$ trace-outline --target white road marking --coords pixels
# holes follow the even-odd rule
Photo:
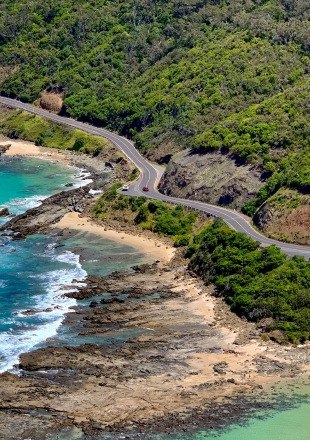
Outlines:
[[[20,109],[46,117],[58,123],[67,125],[78,128],[91,134],[97,135],[108,139],[139,168],[140,172],[139,179],[129,188],[136,192],[141,192],[141,185],[145,186],[149,186],[152,179],[151,170],[152,168],[157,176],[151,191],[155,193],[155,197],[151,194],[143,194],[149,198],[158,199],[172,203],[178,204],[180,203],[188,207],[201,210],[203,212],[220,217],[233,229],[243,232],[255,240],[260,241],[263,245],[274,244],[281,248],[281,250],[292,253],[305,256],[310,256],[310,248],[304,246],[284,243],[266,237],[258,232],[240,215],[225,208],[216,207],[202,202],[176,198],[167,196],[160,193],[156,190],[155,185],[156,181],[160,175],[158,168],[144,159],[129,140],[116,134],[100,128],[68,118],[59,116],[18,101],[3,97],[0,97],[0,102],[12,107]],[[143,185],[143,181],[146,176],[147,184]],[[238,229],[231,223],[231,222],[237,223]]]

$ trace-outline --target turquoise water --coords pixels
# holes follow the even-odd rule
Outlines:
[[[221,435],[210,436],[202,432],[193,437],[192,440],[277,440],[310,440],[310,404],[302,404],[294,409],[276,413],[271,417],[263,420],[257,419],[252,420],[247,427],[236,427],[231,429],[231,431]]]
[[[17,362],[17,357],[20,353],[30,350],[36,344],[55,334],[64,314],[69,307],[75,305],[75,301],[62,298],[63,289],[73,278],[82,279],[85,274],[78,262],[78,258],[74,254],[58,252],[52,248],[53,241],[51,236],[31,236],[23,241],[6,243],[0,250],[0,371],[4,371]],[[43,311],[32,316],[25,316],[20,313],[27,310]],[[53,309],[48,312],[42,312],[47,309]]]
[[[54,251],[51,246],[52,242],[51,236],[36,236],[20,242],[10,242],[6,237],[0,237],[0,372],[10,368],[17,360],[17,356],[20,352],[29,350],[34,345],[55,331],[61,319],[62,313],[74,303],[60,298],[56,299],[60,308],[50,313],[39,314],[32,316],[23,316],[18,313],[30,309],[43,310],[53,306],[53,292],[56,292],[58,285],[65,282],[71,276],[82,277],[84,273],[79,265],[76,257],[68,253],[68,256]],[[72,183],[76,186],[81,186],[77,179],[80,174],[79,170],[50,161],[31,158],[13,158],[5,157],[0,160],[0,209],[8,206],[10,213],[19,214],[31,208],[39,205],[41,200],[51,195],[66,189],[65,184]],[[5,223],[8,218],[1,218],[1,224]]]
[[[222,431],[210,430],[207,432],[200,429],[191,434],[166,434],[150,436],[145,438],[160,440],[166,440],[170,439],[177,440],[310,440],[310,381],[308,377],[301,379],[297,379],[273,385],[269,390],[264,391],[262,395],[257,395],[257,400],[271,405],[268,409],[254,412],[252,417],[249,418],[241,416],[236,424],[233,424]]]
[[[78,330],[60,325],[63,319],[63,315],[72,306],[76,306],[76,301],[62,296],[69,286],[74,290],[73,279],[82,282],[86,274],[104,275],[116,270],[125,270],[135,264],[146,262],[143,256],[133,249],[90,234],[82,233],[66,241],[63,247],[53,248],[58,238],[52,235],[35,235],[23,241],[12,242],[0,237],[0,372],[9,369],[18,361],[19,354],[45,344],[46,337],[57,337],[63,343],[101,342],[76,337]],[[40,203],[43,198],[65,189],[65,184],[71,182],[77,185],[77,170],[47,161],[28,158],[24,159],[6,159],[0,162],[0,207],[9,206],[10,212],[18,214]],[[233,425],[224,432],[206,432],[201,429],[195,433],[188,433],[164,435],[143,435],[133,438],[140,438],[162,440],[174,439],[183,440],[310,440],[310,404],[302,400],[294,399],[295,406],[289,405],[258,414],[240,425]],[[59,433],[59,440],[80,440],[85,439],[79,429],[74,429]],[[287,396],[289,402],[295,392],[310,396],[309,381],[296,391],[289,388],[281,389]],[[109,339],[105,338],[105,342],[116,343],[132,335],[119,333]],[[20,312],[31,309],[41,312],[31,316],[24,316]],[[76,251],[84,246],[88,249],[82,253],[80,261]],[[49,439],[57,439],[56,434],[50,434]]]
[[[74,183],[74,186],[81,186],[78,182],[77,178],[80,173],[77,169],[59,164],[55,164],[49,160],[43,160],[32,158],[16,158],[7,157],[1,158],[0,165],[0,207],[8,207],[10,212],[15,214],[19,214],[31,208],[39,205],[41,200],[51,195],[66,189],[65,184]],[[81,183],[85,184],[85,181]]]
[[[191,434],[186,433],[178,434],[164,434],[160,435],[144,433],[146,434],[131,435],[121,434],[118,435],[110,434],[103,435],[97,438],[107,440],[128,438],[134,440],[140,439],[151,440],[259,440],[310,440],[310,380],[305,380],[300,386],[300,381],[296,380],[287,385],[283,384],[280,385],[281,389],[277,386],[264,396],[268,400],[270,394],[270,401],[274,400],[274,395],[279,392],[284,393],[286,397],[284,405],[277,408],[259,412],[250,419],[239,420],[240,425],[232,425],[223,432],[216,432],[212,433],[199,430],[195,433]],[[59,433],[59,440],[85,440],[83,433],[77,431],[71,432],[65,432]],[[56,440],[56,434],[51,436],[51,440]],[[309,402],[305,402],[307,394],[309,397]]]
[[[56,336],[58,330],[66,343],[78,343],[75,333],[61,334],[60,326],[64,315],[71,307],[76,305],[76,301],[63,296],[69,289],[75,289],[72,283],[82,282],[87,273],[94,273],[104,275],[121,268],[126,269],[135,264],[145,262],[144,257],[131,248],[87,234],[81,234],[65,242],[65,246],[55,248],[58,237],[49,234],[29,236],[26,240],[13,242],[6,237],[0,237],[0,372],[9,369],[18,362],[18,354],[31,350],[43,344],[48,337]],[[75,187],[85,185],[86,181],[79,182],[77,178],[80,172],[73,168],[47,161],[29,158],[6,158],[0,161],[0,208],[7,206],[11,213],[19,214],[32,207],[38,205],[43,198],[66,189],[65,184],[73,182]],[[88,245],[93,250],[80,264],[79,256],[71,250]],[[36,313],[24,316],[23,312],[31,310]],[[89,261],[96,246],[96,257]],[[8,220],[3,218],[2,223]]]
[[[56,250],[63,255],[69,255],[73,258],[78,258],[77,255],[81,252],[79,266],[84,274],[104,276],[116,271],[123,271],[128,270],[134,265],[146,263],[150,263],[149,259],[132,247],[109,240],[90,233],[77,233],[73,238],[62,241],[63,247]],[[118,346],[128,339],[137,336],[146,331],[133,328],[113,332],[109,335],[97,336],[83,336],[79,335],[80,330],[85,330],[80,322],[80,316],[70,317],[70,321],[76,319],[76,325],[64,326],[58,328],[56,337],[59,342],[53,341],[53,346],[72,345],[79,345],[87,343],[93,343]],[[92,299],[100,300],[104,296],[111,296],[108,294],[104,294],[99,297],[83,300],[77,302],[79,306],[88,307]],[[42,346],[46,345],[43,342]]]
[[[302,404],[294,409],[276,412],[272,416],[262,420],[259,418],[254,418],[249,422],[247,426],[241,427],[232,427],[228,432],[221,434],[219,433],[211,436],[201,431],[189,436],[185,434],[177,436],[178,440],[310,440],[310,404]],[[125,438],[133,439],[142,438],[149,440],[162,440],[175,439],[176,437],[172,435],[163,436],[142,434],[139,436],[127,436],[123,435],[117,436],[104,436],[98,438],[112,440],[112,438],[124,439]],[[59,440],[86,440],[81,431],[73,431],[59,433]],[[49,438],[52,440],[56,440],[56,433]]]

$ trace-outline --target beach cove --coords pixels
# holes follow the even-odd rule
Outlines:
[[[83,180],[84,186],[78,190],[68,186],[62,194],[47,189],[25,215],[25,209],[15,212],[21,216],[8,219],[12,236],[3,237],[6,257],[10,259],[29,254],[30,266],[36,260],[41,272],[41,292],[31,304],[28,300],[17,312],[16,318],[30,322],[31,335],[38,333],[35,326],[42,320],[49,330],[40,340],[23,339],[28,345],[19,351],[19,360],[15,357],[16,371],[0,375],[1,403],[0,427],[5,440],[16,438],[15,428],[19,427],[22,438],[42,439],[47,438],[77,439],[118,438],[124,435],[137,439],[143,433],[144,438],[154,438],[211,439],[210,429],[219,432],[241,422],[255,417],[251,409],[265,408],[265,414],[280,414],[280,408],[290,410],[288,400],[303,409],[307,405],[305,393],[301,393],[300,399],[280,396],[282,391],[270,389],[275,382],[284,383],[294,377],[304,376],[303,389],[307,391],[307,379],[310,357],[310,350],[306,345],[295,349],[271,343],[265,344],[251,338],[252,325],[234,316],[222,301],[213,296],[212,286],[208,287],[187,271],[187,261],[168,239],[121,224],[116,228],[91,218],[89,208],[98,196],[85,178],[95,178],[89,168],[68,182],[67,175],[60,186]],[[41,155],[55,167],[70,164],[67,153],[61,157],[49,149],[42,149],[32,145],[31,158],[19,159],[29,148],[17,142],[16,150],[9,148],[16,161],[37,161]],[[48,303],[47,284],[54,287]],[[269,392],[277,394],[273,400],[264,398]],[[31,267],[25,267],[25,273],[32,276]],[[47,282],[47,273],[53,273],[53,278]],[[223,439],[231,440],[229,432]]]

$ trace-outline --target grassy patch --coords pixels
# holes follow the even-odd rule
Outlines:
[[[97,154],[105,148],[111,148],[110,142],[103,138],[87,134],[82,131],[56,123],[40,116],[21,111],[16,111],[9,116],[0,120],[0,126],[3,134],[11,138],[21,138],[25,140],[35,142],[36,145],[62,149],[66,149],[83,152],[89,154]]]
[[[138,177],[139,173],[139,172],[138,168],[134,168],[132,171],[131,175],[129,179],[129,181],[133,181]]]

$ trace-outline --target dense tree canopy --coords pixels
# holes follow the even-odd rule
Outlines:
[[[223,295],[233,311],[254,321],[258,321],[263,318],[271,317],[275,320],[270,326],[269,330],[277,329],[282,330],[288,340],[292,342],[304,341],[309,338],[310,326],[310,263],[305,261],[303,257],[297,257],[289,258],[285,255],[280,253],[280,249],[274,246],[263,249],[259,249],[259,244],[244,234],[231,230],[221,221],[216,221],[195,237],[194,244],[189,247],[188,253],[193,255],[191,260],[190,267],[201,275],[207,283],[215,283],[219,293]]]
[[[310,69],[310,5],[306,0],[175,0],[171,1],[127,0],[91,0],[80,2],[69,0],[4,0],[0,6],[0,76],[2,94],[31,102],[38,98],[43,90],[61,92],[65,96],[63,111],[73,117],[110,128],[134,139],[138,148],[145,152],[166,144],[178,148],[192,147],[202,152],[214,149],[230,150],[242,160],[261,163],[270,179],[268,184],[251,204],[245,207],[245,212],[252,215],[260,204],[280,186],[292,186],[301,191],[309,191],[308,173],[309,161],[308,133],[310,125],[309,117]]]

